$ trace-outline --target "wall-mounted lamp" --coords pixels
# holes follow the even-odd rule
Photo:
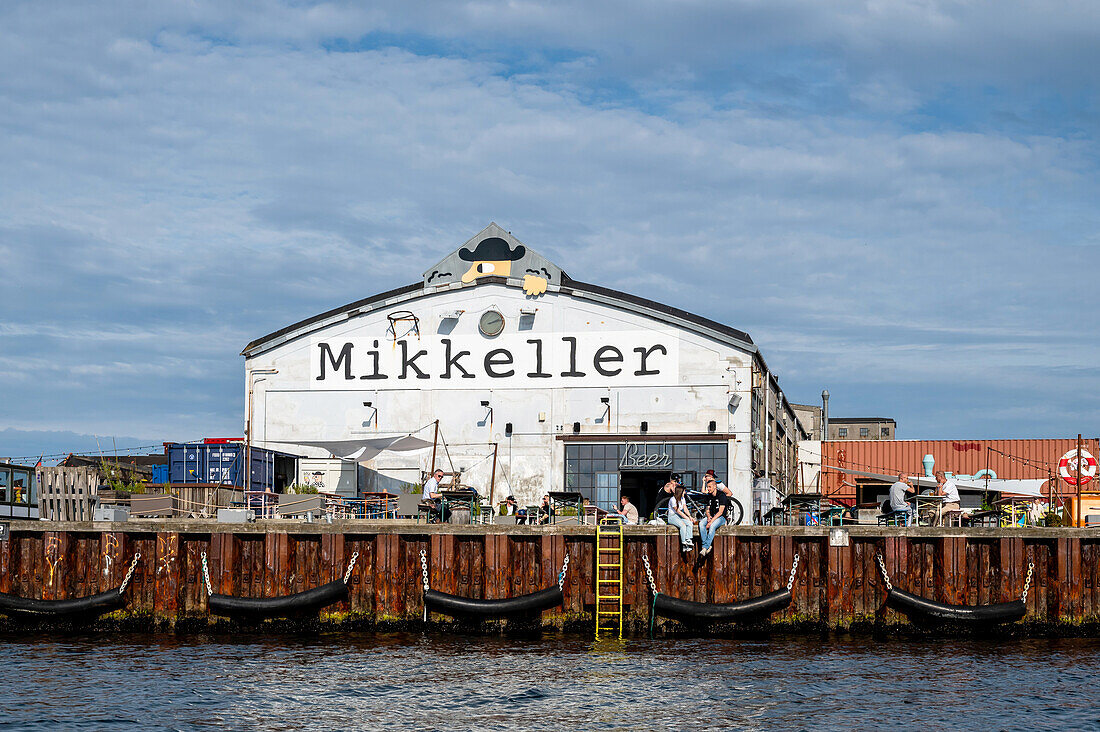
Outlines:
[[[513,430],[513,424],[509,422],[505,426],[505,436],[511,437]]]
[[[641,433],[647,433],[648,431],[648,421],[642,421],[640,425],[640,429]]]
[[[712,420],[708,423],[708,430],[711,434],[712,433],[716,432],[716,421]]]
[[[479,424],[480,425],[488,424],[491,433],[492,431],[492,426],[493,410],[488,400],[480,400],[480,406],[488,410],[486,415]]]
[[[362,403],[364,407],[372,410],[372,414],[363,425],[365,426],[373,423],[373,424],[377,430],[377,423],[378,409],[373,406],[373,401],[365,401]]]
[[[533,317],[537,313],[537,308],[521,308],[520,311],[521,316]]]
[[[445,312],[441,314],[441,320],[447,320],[458,319],[465,311],[461,309]]]
[[[601,403],[605,405],[609,405],[609,401],[610,401],[609,397],[601,397]]]
[[[735,411],[738,407],[741,402],[742,397],[738,394],[732,393],[729,399],[729,403],[730,409]]]
[[[573,423],[573,432],[575,433],[579,433],[581,428],[581,424],[578,420]]]

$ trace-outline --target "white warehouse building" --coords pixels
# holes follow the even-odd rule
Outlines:
[[[383,451],[364,462],[355,486],[360,493],[420,483],[433,462],[496,503],[513,494],[521,505],[533,505],[548,491],[578,491],[602,508],[617,504],[619,493],[627,493],[644,514],[652,510],[657,489],[675,471],[693,488],[709,468],[730,486],[751,521],[754,485],[792,492],[797,479],[796,444],[807,437],[749,334],[665,304],[576,280],[493,223],[426,272],[420,281],[315,316],[253,341],[244,349],[252,444],[327,459],[330,452],[304,443],[397,437],[412,434],[434,444],[412,452]]]

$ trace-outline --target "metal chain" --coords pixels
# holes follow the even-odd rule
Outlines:
[[[1030,587],[1033,575],[1034,564],[1033,562],[1029,562],[1027,574],[1023,591],[1021,597],[1021,602],[1026,602],[1027,597]]]
[[[202,567],[205,584],[208,593],[208,597],[213,595],[212,587],[210,579],[207,558],[207,554],[204,550],[201,555],[202,561]]]
[[[140,552],[135,554],[122,583],[119,588],[119,595],[123,594],[131,580],[137,564],[141,556]]]
[[[643,549],[643,553],[642,557],[649,586],[653,595],[656,596],[658,593],[655,585],[655,581],[652,573],[650,563],[648,558],[647,551]]]
[[[349,580],[356,563],[359,556],[359,552],[355,551],[352,556],[347,567],[345,574],[343,578],[343,582],[346,586]]]
[[[562,568],[559,574],[558,581],[559,591],[563,591],[564,583],[567,570],[569,563],[570,558],[568,552],[565,556]]]
[[[877,559],[879,567],[884,579],[887,590],[892,592],[892,584],[885,565],[882,555],[878,553]]]
[[[789,593],[792,589],[800,560],[800,553],[796,553],[793,562],[786,588]]]
[[[429,581],[426,554],[426,550],[420,550],[420,559],[422,574],[423,591],[426,593],[429,589]],[[425,600],[423,608],[422,618],[425,623],[428,619],[428,613],[427,604]]]

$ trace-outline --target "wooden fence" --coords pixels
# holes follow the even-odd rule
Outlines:
[[[127,612],[170,626],[186,618],[208,621],[201,555],[207,552],[214,592],[251,597],[269,597],[302,591],[341,577],[353,551],[361,554],[349,585],[349,599],[324,610],[324,623],[418,623],[422,612],[420,552],[426,552],[432,589],[474,598],[504,598],[535,592],[554,584],[566,553],[571,557],[563,607],[542,614],[547,626],[588,628],[594,604],[594,532],[588,527],[551,528],[412,526],[384,528],[376,524],[357,528],[321,525],[231,527],[180,521],[180,527],[129,526],[123,531],[47,530],[41,523],[15,522],[10,540],[0,543],[0,592],[54,599],[80,597],[118,586],[134,553],[142,554],[128,597]],[[1100,623],[1100,532],[1069,529],[1010,531],[852,529],[846,545],[833,545],[826,530],[786,528],[720,533],[707,560],[699,564],[681,559],[676,535],[664,529],[643,527],[626,532],[623,585],[626,625],[641,633],[647,626],[651,599],[641,556],[648,556],[659,592],[703,602],[733,602],[755,597],[785,585],[795,552],[802,556],[791,606],[771,618],[775,626],[847,629],[865,624],[888,625],[905,623],[905,618],[885,608],[885,590],[875,557],[882,552],[895,587],[943,602],[972,605],[1015,600],[1022,591],[1029,561],[1036,565],[1024,622],[1037,629]]]
[[[99,475],[95,468],[87,467],[37,467],[36,471],[37,475],[39,515],[41,519],[55,521],[88,521],[92,520],[96,493],[99,483]]]

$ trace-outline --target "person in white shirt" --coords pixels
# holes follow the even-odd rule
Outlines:
[[[440,522],[446,522],[449,517],[450,511],[441,505],[442,494],[440,492],[440,482],[443,476],[443,471],[437,468],[424,484],[422,491],[422,502],[432,507]]]
[[[667,485],[672,487],[673,495],[668,504],[667,518],[669,524],[676,527],[679,532],[682,552],[687,553],[693,549],[693,542],[694,520],[691,515],[685,495],[685,488],[670,480]]]
[[[623,518],[623,524],[635,525],[639,523],[639,513],[637,509],[631,502],[628,496],[624,494],[620,498],[621,505],[620,514]]]
[[[935,475],[938,485],[935,491],[936,495],[943,496],[944,500],[939,509],[937,517],[937,524],[943,525],[943,517],[946,512],[960,512],[960,499],[957,486],[953,480],[947,479],[944,471],[937,471]]]

